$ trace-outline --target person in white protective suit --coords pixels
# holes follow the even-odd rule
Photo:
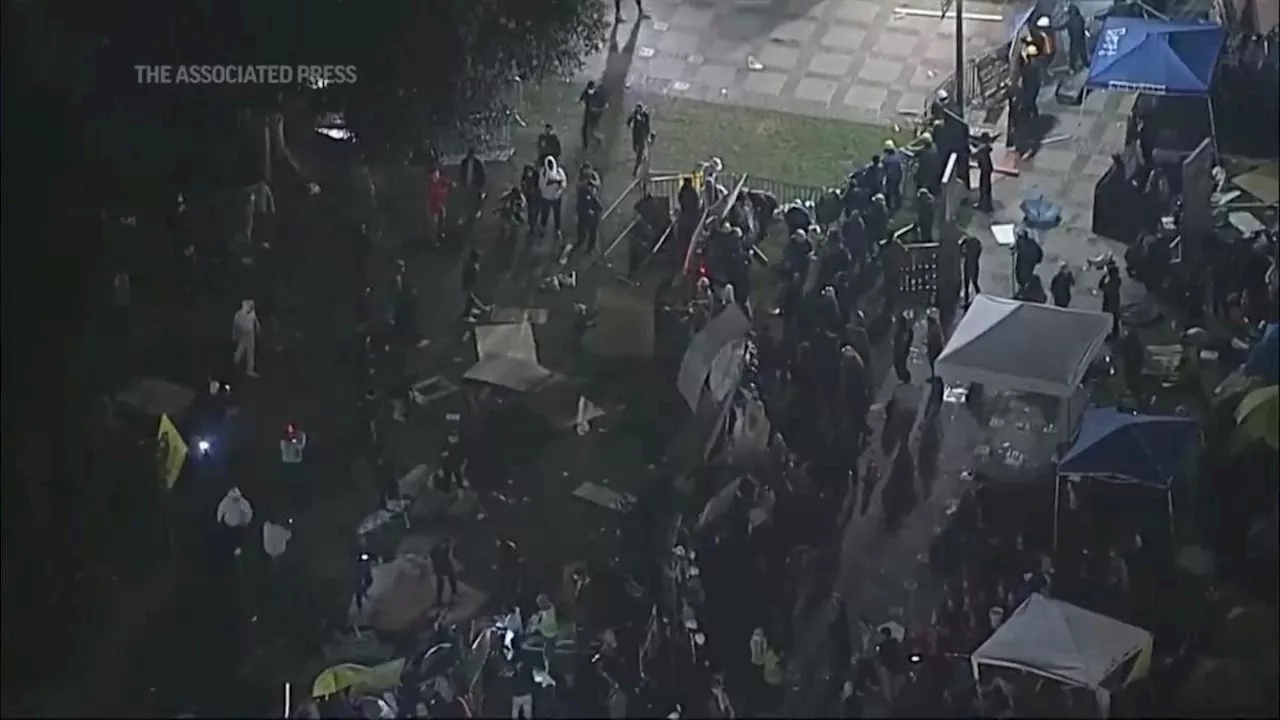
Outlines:
[[[256,306],[254,300],[243,300],[240,309],[234,316],[232,332],[232,338],[235,343],[235,350],[233,356],[233,364],[238,367],[243,362],[246,374],[250,377],[257,378],[256,367],[256,342],[261,328],[256,312]]]

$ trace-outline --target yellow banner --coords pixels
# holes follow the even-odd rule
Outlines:
[[[189,447],[167,415],[161,414],[159,422],[157,439],[160,447],[160,457],[162,458],[163,470],[167,488],[172,490],[179,476],[189,452]]]

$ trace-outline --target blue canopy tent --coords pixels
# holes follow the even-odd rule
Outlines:
[[[1273,323],[1268,326],[1262,339],[1253,345],[1244,367],[1244,371],[1246,375],[1259,378],[1266,384],[1271,385],[1276,384],[1280,378],[1280,323]]]
[[[1124,17],[1108,17],[1103,24],[1093,53],[1086,89],[1131,91],[1157,95],[1205,97],[1208,110],[1210,129],[1216,146],[1216,132],[1210,90],[1218,59],[1226,38],[1226,30],[1220,25],[1204,22]]]
[[[1173,513],[1172,486],[1187,460],[1199,445],[1199,427],[1193,419],[1183,417],[1135,414],[1107,408],[1094,408],[1084,412],[1079,430],[1071,446],[1060,459],[1058,465],[1059,486],[1065,476],[1086,476],[1111,482],[1142,485],[1164,492],[1171,522]],[[1056,541],[1059,492],[1055,492],[1054,537]]]

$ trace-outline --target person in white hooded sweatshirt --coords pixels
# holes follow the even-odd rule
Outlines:
[[[553,217],[556,234],[560,236],[562,228],[562,198],[567,185],[566,175],[553,156],[547,156],[543,162],[543,167],[539,175],[539,187],[541,200],[540,217],[540,230],[545,231],[549,219]]]

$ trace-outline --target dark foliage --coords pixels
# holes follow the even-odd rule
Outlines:
[[[137,0],[108,0],[83,9],[66,4],[15,3],[27,23],[39,29],[20,38],[28,55],[55,88],[68,95],[93,123],[85,129],[108,178],[117,184],[127,176],[168,177],[202,164],[195,149],[218,156],[240,108],[344,111],[348,124],[371,151],[395,153],[451,131],[460,123],[482,121],[506,112],[518,80],[528,83],[577,71],[585,57],[601,46],[607,28],[603,5],[596,0],[385,0],[373,4],[344,0],[225,2],[186,0],[159,4]],[[151,85],[138,83],[135,66],[160,64],[311,65],[354,66],[357,82],[331,85],[318,92],[300,85]]]

